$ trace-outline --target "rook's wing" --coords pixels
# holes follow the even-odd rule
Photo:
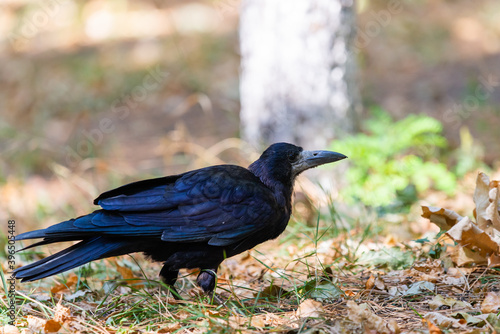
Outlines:
[[[263,185],[260,180],[245,168],[227,165],[210,167],[176,176],[133,183],[107,192],[98,197],[95,202],[103,207],[103,213],[121,217],[121,221],[114,219],[101,219],[90,226],[76,226],[80,229],[108,234],[133,235],[160,235],[162,240],[172,242],[187,242],[208,241],[210,245],[223,246],[240,240],[264,228],[270,223],[277,222],[280,218],[280,212],[270,189]]]

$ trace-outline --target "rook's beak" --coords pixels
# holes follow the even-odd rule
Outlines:
[[[316,167],[320,165],[337,161],[347,158],[348,157],[340,153],[329,151],[325,151],[320,150],[316,151],[302,151],[298,159],[292,165],[292,169],[294,176],[295,176],[308,169]]]

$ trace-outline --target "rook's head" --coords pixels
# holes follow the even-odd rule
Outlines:
[[[308,169],[347,158],[345,155],[335,152],[319,150],[317,151],[304,151],[301,147],[286,143],[277,143],[272,145],[264,151],[260,158],[251,165],[249,169],[261,178],[266,177],[284,183],[292,182],[295,177],[302,172]]]

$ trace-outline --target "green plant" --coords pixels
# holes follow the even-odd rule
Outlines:
[[[424,245],[428,245],[428,252],[426,253],[430,258],[435,259],[439,259],[443,253],[445,253],[447,248],[447,244],[445,242],[442,237],[445,233],[447,231],[441,230],[435,237],[433,241],[431,241],[427,238],[423,238],[415,240],[414,241],[420,244]]]
[[[418,193],[432,188],[450,193],[455,189],[456,181],[454,174],[450,172],[445,164],[438,161],[440,150],[447,146],[447,140],[441,135],[442,127],[440,122],[433,118],[422,115],[411,115],[402,120],[395,122],[388,113],[379,108],[375,108],[371,110],[373,117],[364,123],[364,132],[342,140],[335,141],[332,145],[332,149],[346,154],[349,158],[351,164],[345,175],[350,185],[343,190],[343,194],[348,201],[362,201],[365,205],[378,206],[390,205],[397,197],[397,193],[402,191],[409,186],[414,186]]]

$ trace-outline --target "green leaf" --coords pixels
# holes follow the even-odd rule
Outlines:
[[[335,284],[328,280],[322,280],[318,283],[319,282],[315,279],[307,281],[303,287],[302,292],[307,298],[311,298],[323,302],[332,301],[340,298],[344,296],[344,294],[342,290],[338,288]]]

